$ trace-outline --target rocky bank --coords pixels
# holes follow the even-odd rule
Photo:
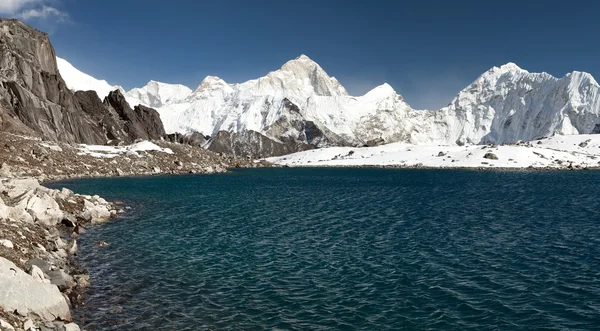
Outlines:
[[[220,155],[202,148],[206,137],[195,135],[166,136],[162,121],[156,110],[142,106],[130,106],[118,89],[102,99],[93,91],[70,91],[58,71],[55,51],[47,35],[17,20],[0,18],[0,330],[51,330],[72,331],[80,329],[73,321],[69,308],[80,303],[82,293],[88,284],[90,278],[75,265],[73,257],[77,254],[77,238],[89,222],[103,222],[118,216],[119,208],[98,196],[78,195],[66,189],[54,190],[39,185],[44,181],[71,178],[195,173],[199,174],[222,173],[233,167],[254,167],[263,165],[244,158]]]
[[[42,187],[35,178],[2,178],[0,185],[0,330],[80,330],[73,322],[69,308],[80,303],[83,290],[88,286],[89,277],[74,264],[73,259],[77,252],[77,238],[85,229],[86,224],[96,222],[104,222],[118,215],[117,207],[98,196],[89,196],[76,194],[67,189],[57,190]]]

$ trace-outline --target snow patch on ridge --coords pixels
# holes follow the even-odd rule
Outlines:
[[[142,157],[143,153],[139,153],[141,152],[156,151],[170,154],[174,153],[170,148],[163,148],[149,141],[142,141],[131,145],[123,146],[90,145],[81,144],[78,149],[81,151],[78,155],[90,155],[99,158],[113,158],[118,156],[121,154],[127,154]]]

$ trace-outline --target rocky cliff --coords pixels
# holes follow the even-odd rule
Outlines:
[[[113,92],[102,104],[95,92],[90,92],[74,94],[66,85],[58,70],[55,53],[47,35],[17,20],[7,19],[0,19],[0,130],[15,133],[41,137],[45,139],[71,143],[104,144],[110,141],[130,142],[136,139],[159,139],[165,136],[161,120],[155,110],[142,106],[131,109],[119,91]]]

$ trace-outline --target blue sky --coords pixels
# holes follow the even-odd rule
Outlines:
[[[82,71],[128,89],[145,85],[151,79],[171,83],[182,83],[194,89],[206,75],[216,75],[232,83],[259,77],[301,54],[306,54],[321,65],[331,76],[336,76],[351,93],[359,95],[386,81],[415,108],[437,108],[446,105],[456,93],[492,66],[512,62],[532,72],[545,71],[559,77],[573,70],[586,71],[600,79],[600,1],[442,1],[357,1],[313,0],[293,1],[271,0],[167,1],[143,0],[0,0],[0,15],[19,17],[42,30],[49,32],[57,53]]]

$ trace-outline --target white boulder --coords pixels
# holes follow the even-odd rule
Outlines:
[[[66,320],[71,320],[71,316],[67,302],[55,285],[41,283],[28,274],[23,271],[10,261],[0,257],[0,291],[0,306],[6,311],[15,311],[23,316],[37,316],[46,321],[53,321],[57,319]]]
[[[5,239],[1,239],[0,241],[0,245],[10,249],[14,248],[14,246],[12,242],[12,241]]]
[[[92,202],[86,199],[84,202],[84,207],[82,217],[88,221],[97,222],[103,222],[109,220],[111,216],[110,210],[108,206]]]

